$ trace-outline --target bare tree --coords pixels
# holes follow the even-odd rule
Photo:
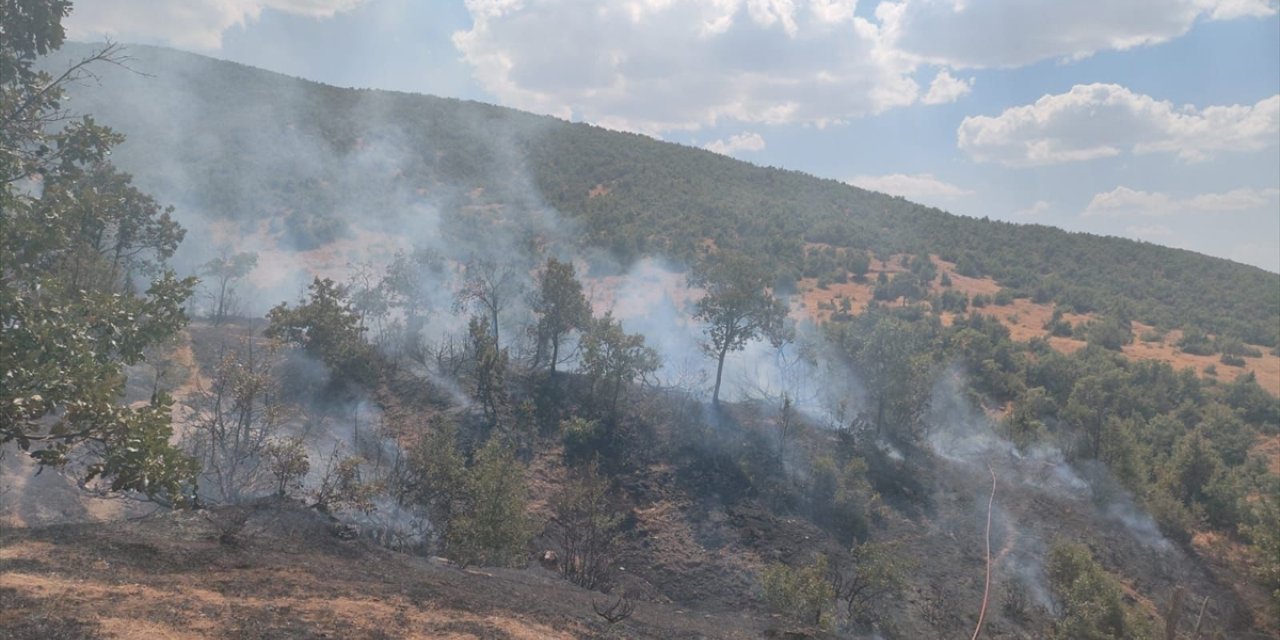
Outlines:
[[[215,501],[237,502],[263,485],[264,476],[261,464],[271,436],[276,433],[285,418],[285,406],[279,401],[278,382],[273,374],[277,350],[275,344],[257,345],[253,339],[245,338],[233,349],[225,351],[213,374],[211,384],[197,393],[193,403],[191,447],[203,466],[202,477],[212,487]]]
[[[499,322],[501,312],[509,306],[513,301],[518,300],[525,287],[523,275],[515,266],[509,263],[501,263],[487,259],[472,259],[466,263],[463,283],[455,297],[455,308],[460,311],[471,306],[483,312],[488,319],[495,343],[500,346]]]
[[[562,574],[572,582],[587,589],[595,589],[608,583],[612,576],[618,550],[616,542],[620,518],[610,504],[607,479],[598,473],[597,465],[593,462],[577,474],[551,501],[553,537],[560,547],[559,568]]]
[[[244,252],[229,255],[225,253],[207,262],[201,268],[200,273],[206,280],[206,296],[210,299],[212,320],[215,325],[224,321],[228,316],[237,314],[240,310],[236,289],[237,283],[249,274],[257,264],[258,257],[256,253]]]
[[[592,604],[593,611],[611,625],[618,623],[631,617],[634,612],[636,606],[635,601],[629,598],[626,594],[622,594],[611,604],[603,604],[593,601]]]

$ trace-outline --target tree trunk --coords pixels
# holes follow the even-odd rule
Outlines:
[[[718,355],[718,361],[715,384],[713,394],[713,406],[719,407],[719,399],[718,399],[721,387],[722,377],[724,362],[728,349],[726,347],[721,349]]]
[[[492,324],[492,328],[495,345],[495,349],[500,349],[500,345],[498,321],[499,311],[498,306],[495,304],[491,306]]]

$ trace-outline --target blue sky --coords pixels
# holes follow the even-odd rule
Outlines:
[[[890,0],[879,2],[836,0],[487,0],[418,2],[410,0],[80,0],[68,24],[71,37],[167,45],[341,86],[381,88],[473,99],[654,135],[666,140],[708,148],[759,164],[791,168],[908,197],[955,213],[1050,225],[1182,247],[1280,271],[1280,24],[1275,0]]]

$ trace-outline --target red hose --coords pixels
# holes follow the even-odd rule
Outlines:
[[[971,639],[976,640],[980,635],[988,605],[991,582],[992,560],[991,556],[990,537],[992,515],[996,485],[996,476],[993,469],[988,465],[992,478],[992,487],[988,507],[986,530],[986,575],[983,598],[977,623]]]

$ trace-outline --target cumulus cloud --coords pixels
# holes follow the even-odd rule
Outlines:
[[[211,50],[221,47],[223,33],[229,28],[257,20],[263,11],[268,9],[312,17],[329,17],[363,4],[365,0],[77,0],[71,17],[65,22],[71,39],[95,39],[105,36],[120,40],[162,41],[175,46]]]
[[[971,91],[974,79],[961,80],[954,77],[945,69],[938,72],[922,100],[923,104],[942,104],[954,102]]]
[[[1220,151],[1256,151],[1275,145],[1280,128],[1280,94],[1251,105],[1212,106],[1199,109],[1193,106],[1178,107],[1114,84],[1075,85],[1068,93],[1044,96],[1032,104],[1009,108],[997,116],[965,117],[958,130],[958,146],[976,160],[1016,166],[1043,165],[1130,154],[1175,153],[1181,160],[1202,160]]]
[[[470,29],[455,33],[453,41],[478,82],[505,105],[553,115],[581,118],[610,127],[650,132],[697,129],[726,119],[752,123],[804,123],[824,125],[917,102],[920,87],[910,76],[916,67],[882,45],[878,25],[854,14],[854,0],[718,0],[710,2],[559,0],[467,0],[473,23]]]
[[[1177,198],[1161,192],[1148,192],[1121,186],[1111,191],[1097,194],[1091,200],[1083,214],[1087,216],[1137,216],[1156,217],[1184,213],[1217,213],[1253,210],[1265,207],[1280,197],[1280,189],[1273,188],[1261,189],[1244,188],[1218,193],[1201,194],[1186,198]]]
[[[1016,67],[1047,59],[1079,59],[1104,50],[1122,50],[1165,42],[1187,33],[1199,19],[1222,20],[1276,15],[1275,0],[1075,0],[1067,3],[1060,0],[902,0],[878,4],[875,15],[881,20],[886,44],[920,61],[957,68]]]
[[[917,200],[953,199],[974,194],[974,192],[941,180],[928,173],[909,175],[900,173],[878,176],[860,175],[848,181],[852,185],[866,189]]]
[[[703,146],[703,148],[724,155],[731,155],[737,152],[753,152],[763,150],[766,146],[764,138],[757,133],[746,132],[724,139],[716,140]]]

